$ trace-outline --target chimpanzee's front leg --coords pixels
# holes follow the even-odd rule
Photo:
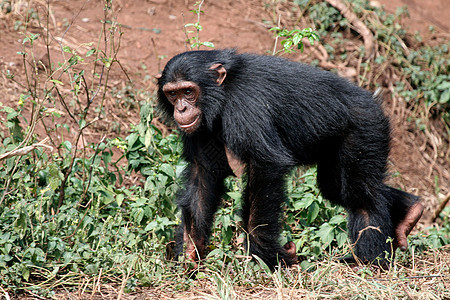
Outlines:
[[[227,176],[232,174],[231,170],[228,165],[225,153],[225,149],[219,138],[213,137],[185,144],[185,155],[188,165],[184,172],[185,184],[184,188],[178,193],[178,205],[182,214],[182,223],[178,229],[176,240],[177,244],[175,250],[177,257],[183,250],[183,244],[186,244],[186,256],[193,261],[197,261],[203,258],[205,254],[205,249],[208,242],[215,213],[220,203],[222,194],[224,193],[224,180]]]
[[[223,178],[214,178],[204,173],[207,171],[201,169],[197,166],[190,165],[186,171],[188,180],[183,191],[179,194],[178,201],[178,205],[182,213],[182,223],[178,229],[177,234],[177,244],[176,251],[177,255],[182,252],[184,243],[186,246],[186,256],[191,260],[196,261],[204,257],[206,244],[209,239],[211,228],[214,218],[214,214],[219,206],[223,189]]]

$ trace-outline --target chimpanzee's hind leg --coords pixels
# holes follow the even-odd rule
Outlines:
[[[349,224],[355,225],[358,221],[365,219],[366,225],[371,223],[380,224],[379,229],[381,233],[386,233],[385,241],[387,237],[393,238],[393,245],[386,243],[389,248],[382,251],[392,257],[396,254],[390,252],[399,247],[404,251],[407,247],[407,236],[420,218],[423,211],[423,206],[419,201],[419,197],[410,194],[388,186],[384,185],[381,190],[379,195],[378,208],[382,203],[386,203],[387,207],[370,211],[371,215],[368,219],[359,217],[357,216],[355,221],[350,220],[356,216],[350,212],[349,217]],[[355,237],[351,237],[352,241],[356,241],[355,252],[360,259],[370,261],[377,257],[375,253],[383,248],[371,244],[365,245],[359,245],[358,240],[360,233]],[[356,225],[356,228],[349,228],[350,234],[355,234],[361,226]],[[380,264],[385,266],[387,262],[382,255],[377,255],[382,258]],[[381,216],[379,221],[373,220]],[[388,224],[382,224],[383,220]],[[373,247],[377,251],[370,250]],[[380,239],[384,238],[380,235]]]
[[[406,237],[422,215],[423,207],[418,197],[387,186],[383,183],[386,171],[386,165],[389,149],[389,125],[382,119],[368,127],[350,132],[339,144],[329,148],[329,155],[318,164],[318,178],[319,186],[325,198],[346,208],[348,212],[348,222],[349,236],[354,246],[354,253],[362,262],[371,262],[379,259],[382,266],[388,262],[385,258],[394,256],[392,251],[399,247],[404,251],[407,246]],[[393,246],[386,242],[388,237],[394,238]]]
[[[388,128],[366,128],[362,130],[355,129],[344,137],[341,142],[328,149],[329,153],[318,163],[318,180],[319,186],[325,198],[346,208],[348,215],[348,224],[349,236],[353,246],[354,254],[363,262],[370,262],[380,259],[385,263],[385,256],[390,257],[392,252],[391,245],[386,242],[389,237],[395,237],[395,224],[391,214],[393,202],[391,198],[384,194],[385,186],[383,182],[385,175],[386,163],[389,150],[389,133]]]
[[[387,242],[387,239],[394,236],[394,227],[389,213],[389,209],[386,202],[385,205],[380,205],[377,208],[373,207],[370,209],[348,209],[348,223],[349,237],[353,244],[353,249],[354,253],[359,260],[364,263],[374,262],[378,259],[381,266],[387,264],[387,259],[391,258],[393,250],[391,244]]]

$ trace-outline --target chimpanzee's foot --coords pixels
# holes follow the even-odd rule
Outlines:
[[[394,249],[399,248],[404,252],[407,248],[407,237],[421,217],[424,209],[423,205],[420,203],[415,203],[408,211],[404,219],[396,226],[395,230],[395,234]]]
[[[298,263],[298,258],[296,254],[296,247],[295,245],[292,241],[287,243],[282,247],[285,249],[286,253],[289,258],[290,262],[290,264],[294,264]]]

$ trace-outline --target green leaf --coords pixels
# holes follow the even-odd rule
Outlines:
[[[224,215],[222,221],[223,226],[226,228],[228,228],[230,225],[231,224],[230,219],[230,215]]]
[[[116,197],[116,202],[119,207],[122,205],[125,195],[123,194],[117,194]]]
[[[305,260],[301,262],[300,265],[303,271],[306,271],[307,270],[313,266],[314,266],[314,263],[310,262],[306,260]]]
[[[145,228],[144,231],[146,231],[146,232],[154,230],[158,225],[159,224],[155,221],[150,222]]]
[[[315,199],[313,195],[309,193],[305,193],[307,194],[303,194],[303,198],[294,202],[294,209],[297,210],[303,209],[311,206]]]
[[[336,215],[332,217],[328,223],[330,224],[334,224],[338,225],[344,223],[345,223],[345,217],[341,215]]]
[[[283,30],[279,32],[278,35],[280,37],[287,37],[289,33],[288,32],[287,30]]]
[[[236,200],[240,200],[241,198],[241,193],[237,192],[228,192],[227,194],[231,199]]]
[[[80,119],[78,123],[79,123],[79,128],[84,128],[86,125],[87,124],[85,119]]]
[[[52,82],[56,84],[61,85],[61,86],[65,84],[64,83],[60,81],[55,79],[51,79],[50,82]]]
[[[444,104],[450,102],[450,88],[449,90],[445,90],[440,96],[439,103]]]
[[[338,232],[336,236],[336,240],[338,245],[338,247],[342,247],[345,243],[347,240],[347,233],[343,231],[339,231],[341,232]]]
[[[104,189],[100,189],[99,192],[102,196],[101,200],[104,205],[114,202],[115,198],[114,197],[114,193],[111,191],[105,188]]]
[[[304,44],[303,43],[299,43],[298,45],[298,49],[302,52],[304,51]]]
[[[4,106],[2,110],[3,111],[7,113],[7,120],[11,120],[17,117],[19,114],[12,108]]]
[[[61,143],[61,146],[65,148],[66,150],[71,151],[72,147],[72,145],[70,141],[65,141]]]
[[[226,227],[226,229],[224,230],[222,230],[222,236],[223,244],[225,244],[225,245],[230,243],[234,235],[234,233],[231,227]]]
[[[268,274],[272,274],[272,272],[265,262],[262,259],[255,255],[252,256],[256,259],[258,263],[264,271]]]
[[[319,230],[317,231],[317,235],[325,245],[327,245],[332,242],[332,241],[334,237],[334,227],[327,223],[323,223],[325,224],[322,224]]]
[[[54,191],[58,188],[61,182],[61,178],[62,174],[59,169],[58,165],[54,162],[51,162],[49,165],[49,184],[50,188]]]
[[[292,40],[294,44],[294,45],[298,45],[301,41],[301,39],[304,37],[300,34],[297,34],[293,36]]]
[[[315,202],[314,202],[309,206],[308,210],[307,219],[308,223],[312,223],[317,217],[319,213],[319,205]]]
[[[159,171],[161,171],[169,176],[174,178],[175,177],[175,173],[174,169],[171,165],[167,164],[162,164],[159,169],[161,170]]]
[[[24,267],[22,271],[22,276],[26,282],[27,281],[29,280],[30,273],[30,269],[26,267]]]
[[[442,90],[448,90],[446,91],[450,90],[450,81],[445,81],[443,82],[436,87],[437,89]]]
[[[92,49],[90,50],[86,53],[86,57],[88,57],[96,53],[96,49]]]
[[[203,42],[202,44],[207,47],[212,48],[214,48],[215,47],[213,43],[211,42]]]

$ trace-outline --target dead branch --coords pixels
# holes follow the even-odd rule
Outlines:
[[[363,37],[365,49],[366,49],[365,58],[368,60],[374,57],[375,53],[375,44],[373,36],[371,32],[368,28],[350,9],[342,0],[326,0],[328,3],[340,11],[340,12],[349,22],[359,34]]]
[[[433,217],[432,221],[435,222],[439,216],[439,215],[443,210],[446,206],[447,204],[450,200],[450,193],[448,193],[444,199],[440,204],[438,208],[436,210]]]
[[[27,154],[33,150],[39,147],[43,147],[48,149],[53,152],[53,147],[45,144],[49,139],[47,136],[46,138],[39,143],[33,144],[32,145],[20,148],[17,148],[9,152],[0,155],[0,161],[14,156],[23,156]]]

